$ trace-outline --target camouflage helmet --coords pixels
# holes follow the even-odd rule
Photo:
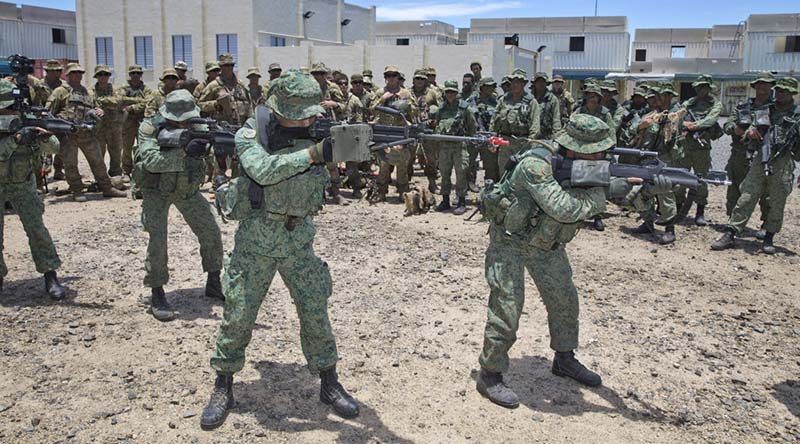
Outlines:
[[[642,97],[645,98],[647,93],[643,88],[639,87],[635,87],[632,93],[631,97],[637,96],[637,95]]]
[[[485,77],[481,78],[478,83],[478,87],[481,88],[484,86],[489,86],[493,88],[495,88],[497,85],[496,81],[491,76],[489,77]]]
[[[525,70],[517,68],[512,71],[512,73],[507,76],[509,80],[509,81],[520,80],[527,83],[528,79],[527,77],[527,73]]]
[[[761,72],[758,77],[750,82],[750,86],[754,86],[758,83],[765,83],[773,85],[777,82],[773,74],[769,72]]]
[[[782,77],[777,80],[774,89],[779,89],[788,92],[792,94],[798,94],[800,90],[797,79],[790,77]]]
[[[9,80],[4,78],[0,78],[0,108],[4,109],[9,107],[14,104],[14,100],[11,96],[12,91],[15,87],[13,83]]]
[[[352,73],[350,77],[350,82],[353,83],[363,83],[364,79],[363,75],[360,73]]]
[[[164,104],[159,108],[159,112],[165,119],[180,122],[193,118],[200,117],[200,111],[191,93],[185,89],[178,89],[167,94]]]
[[[45,64],[44,69],[46,71],[63,71],[63,67],[59,61],[55,59],[48,59]]]
[[[288,70],[271,83],[270,96],[267,100],[267,105],[277,114],[289,120],[303,120],[324,113],[324,109],[319,104],[322,100],[322,92],[318,82],[313,77],[298,70]]]
[[[454,80],[448,80],[444,82],[443,89],[444,92],[454,92],[458,93],[459,91],[458,82]]]
[[[106,74],[110,76],[112,73],[110,68],[106,65],[100,64],[102,65],[99,65],[95,66],[94,73],[93,77],[97,78],[98,76],[102,74]]]
[[[616,84],[616,82],[612,80],[604,80],[600,85],[601,91],[618,92]]]
[[[601,152],[614,147],[615,141],[610,132],[607,124],[602,120],[598,118],[587,114],[577,113],[573,113],[570,117],[565,129],[555,140],[560,145],[577,153],[590,154]]]
[[[702,74],[697,77],[697,78],[692,84],[692,88],[697,88],[704,85],[711,87],[713,84],[712,77],[708,75]]]
[[[218,63],[220,67],[225,66],[231,66],[235,65],[235,62],[232,54],[228,53],[223,53],[218,56]]]

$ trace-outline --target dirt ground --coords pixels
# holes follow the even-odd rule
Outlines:
[[[604,387],[591,390],[551,374],[545,309],[528,279],[528,300],[507,379],[522,399],[520,408],[510,411],[489,403],[474,390],[488,295],[483,269],[487,225],[436,212],[404,219],[401,204],[327,206],[317,219],[316,252],[330,264],[334,282],[330,313],[340,352],[339,376],[360,402],[362,415],[354,420],[340,420],[318,401],[318,380],[305,369],[298,338],[298,323],[286,288],[277,277],[264,302],[243,371],[235,377],[236,407],[223,427],[210,433],[199,430],[199,416],[211,390],[214,376],[208,364],[223,306],[205,297],[197,241],[176,210],[171,213],[169,242],[171,281],[166,288],[170,302],[181,311],[178,321],[160,324],[141,305],[143,266],[147,238],[139,223],[140,203],[129,199],[94,200],[79,205],[64,197],[47,196],[45,219],[65,264],[59,272],[69,289],[66,301],[50,302],[30,258],[26,239],[16,215],[6,214],[5,257],[11,271],[0,299],[0,443],[96,442],[101,443],[323,442],[448,443],[747,443],[800,441],[800,242],[798,192],[790,197],[784,230],[775,238],[781,252],[772,258],[761,254],[753,237],[740,241],[737,249],[720,252],[708,250],[724,222],[724,188],[712,189],[709,217],[715,225],[704,228],[678,226],[678,243],[664,248],[624,230],[638,225],[635,217],[610,206],[606,232],[583,231],[567,246],[581,298],[581,344],[577,357],[604,376]],[[227,253],[232,249],[235,223],[221,225]]]

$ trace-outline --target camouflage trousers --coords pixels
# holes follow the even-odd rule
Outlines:
[[[506,372],[509,366],[508,352],[517,338],[516,334],[524,304],[524,273],[526,269],[531,276],[543,301],[547,311],[550,336],[550,347],[555,350],[564,352],[576,349],[578,345],[579,327],[579,303],[577,291],[573,283],[571,267],[563,245],[559,244],[552,250],[545,250],[529,247],[522,252],[518,249],[492,239],[486,252],[485,267],[485,276],[490,289],[487,323],[485,327],[483,348],[479,361],[482,368],[494,372]]]
[[[109,155],[109,162],[108,175],[113,177],[122,175],[122,129],[120,124],[116,121],[106,122],[97,127],[95,135],[100,147],[102,157],[105,158],[106,150]]]
[[[28,239],[31,252],[37,271],[42,274],[58,269],[62,265],[51,237],[43,221],[44,204],[39,197],[36,190],[35,180],[32,176],[29,181],[15,184],[0,184],[0,211],[5,202],[10,202],[19,217]],[[4,278],[9,272],[3,257],[4,215],[0,213],[0,278]]]
[[[463,144],[459,143],[454,144],[450,143],[442,143],[439,148],[439,171],[441,175],[441,195],[449,197],[452,187],[451,173],[455,170],[456,181],[455,184],[456,194],[459,199],[466,197],[468,185],[467,178],[467,171],[468,153]]]
[[[391,182],[391,175],[393,167],[396,167],[396,183],[399,194],[409,190],[408,160],[411,155],[411,148],[407,145],[398,150],[391,149],[389,154],[387,154],[385,158],[380,160],[380,170],[377,182],[380,192],[384,193],[388,193],[388,187]]]
[[[788,197],[792,191],[794,178],[794,163],[790,153],[784,153],[772,162],[772,174],[766,175],[763,165],[759,162],[753,164],[747,173],[740,187],[741,194],[731,214],[728,224],[739,234],[744,229],[756,206],[761,199],[766,197],[769,203],[763,227],[767,232],[774,233],[780,232],[783,222],[785,205]]]
[[[363,181],[361,176],[361,172],[370,172],[371,161],[365,161],[361,162],[353,161],[347,161],[346,166],[347,180],[350,186],[354,191],[363,188]]]
[[[133,150],[136,138],[138,133],[138,129],[142,119],[129,116],[123,123],[122,132],[121,166],[124,173],[131,176],[133,169]]]
[[[749,170],[750,161],[747,157],[747,152],[743,150],[732,150],[731,155],[726,166],[726,171],[728,178],[731,182],[731,185],[727,187],[726,202],[726,214],[730,217],[741,194],[740,188]],[[761,210],[761,220],[764,222],[769,211],[766,193],[759,201],[759,205]]]
[[[294,251],[289,257],[279,258],[258,255],[241,248],[239,239],[249,239],[248,233],[243,233],[240,225],[236,244],[225,269],[223,284],[226,297],[223,319],[218,334],[214,351],[211,358],[211,367],[219,373],[232,374],[241,370],[245,361],[245,350],[250,341],[260,307],[275,275],[279,273],[293,300],[299,318],[301,347],[310,371],[315,372],[332,367],[338,360],[337,348],[328,315],[327,302],[332,290],[332,280],[327,264],[314,254],[312,244]]]
[[[110,177],[107,172],[104,160],[99,143],[92,132],[82,132],[66,136],[61,147],[61,151],[63,156],[66,179],[69,186],[70,191],[74,193],[82,191],[83,185],[78,167],[78,152],[81,151],[84,155],[89,165],[95,179],[100,189],[104,191],[112,188]]]
[[[144,285],[151,288],[162,286],[169,282],[168,259],[168,215],[171,205],[175,206],[198,239],[204,272],[221,271],[222,265],[223,249],[220,230],[208,201],[201,195],[196,186],[189,186],[186,182],[186,176],[173,173],[166,173],[161,176],[171,175],[178,176],[178,185],[173,192],[165,192],[158,189],[142,187],[142,212],[141,219],[144,229],[149,235],[145,268]]]
[[[467,159],[467,169],[466,173],[468,182],[473,183],[477,180],[478,160],[479,148],[477,144],[473,143],[466,143]]]
[[[680,146],[673,150],[672,158],[673,162],[672,166],[679,168],[684,168],[694,172],[697,176],[705,177],[711,167],[711,150],[693,141],[693,139],[686,138]],[[675,193],[677,206],[681,208],[686,198],[690,199],[699,206],[707,204],[708,190],[708,185],[705,183],[701,183],[697,190],[689,190],[687,198],[685,187],[678,186]]]
[[[429,181],[435,181],[437,176],[438,164],[438,156],[439,146],[437,142],[433,141],[426,141],[411,148],[411,154],[408,159],[407,172],[409,183],[412,179],[413,175],[413,168],[415,157],[423,169],[425,175]]]
[[[497,148],[486,146],[480,148],[481,161],[483,162],[484,174],[484,181],[488,179],[498,182],[502,174],[499,168],[498,161],[498,155]]]

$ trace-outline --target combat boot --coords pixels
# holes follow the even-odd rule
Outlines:
[[[593,229],[601,232],[605,230],[605,226],[603,221],[601,217],[597,216],[598,217],[595,217],[593,222],[592,225]]]
[[[776,253],[776,249],[773,244],[774,233],[770,232],[766,232],[764,238],[762,246],[761,251],[766,254],[772,255]]]
[[[112,187],[110,187],[104,190],[103,190],[102,194],[104,197],[111,198],[118,198],[127,197],[127,193],[125,192]]]
[[[442,202],[441,202],[437,205],[435,209],[437,212],[441,212],[450,210],[452,208],[450,204],[450,196],[448,195],[442,195]]]
[[[727,227],[724,234],[711,245],[711,249],[717,251],[726,249],[734,247],[735,241],[735,231],[731,228]]]
[[[767,233],[765,228],[764,227],[763,223],[761,227],[755,234],[755,238],[758,240],[764,240],[765,238]]]
[[[363,197],[363,193],[362,193],[360,188],[354,188],[352,192],[352,198],[355,199],[360,199]]]
[[[654,223],[648,220],[643,222],[640,226],[629,231],[632,234],[651,234],[655,232]]]
[[[674,243],[676,239],[675,232],[675,225],[669,225],[665,227],[665,233],[658,237],[658,243],[662,245],[666,245]]]
[[[709,224],[708,223],[704,216],[705,205],[698,205],[697,208],[695,219],[695,224],[698,226],[706,226]]]
[[[558,376],[568,377],[582,384],[592,387],[600,386],[602,383],[601,377],[597,374],[588,369],[574,357],[574,350],[567,352],[556,352],[553,362],[552,373]]]
[[[480,191],[480,189],[475,182],[474,178],[473,180],[469,181],[468,184],[468,190],[474,193],[479,193]]]
[[[680,223],[686,219],[691,208],[692,204],[692,200],[687,200],[682,203],[678,204],[676,203],[678,210],[675,217],[675,222],[676,224]]]
[[[516,394],[504,383],[502,373],[491,372],[481,369],[477,379],[476,388],[479,393],[494,403],[503,407],[511,409],[519,407],[519,400]]]
[[[78,203],[83,203],[87,201],[87,199],[85,195],[81,192],[73,192],[72,195],[72,200]]]
[[[208,272],[206,285],[205,289],[205,293],[206,297],[215,298],[224,301],[225,299],[220,280],[220,271]]]
[[[453,214],[456,215],[463,215],[466,211],[466,198],[462,197],[461,196],[458,200],[456,208],[453,210]]]
[[[152,288],[152,295],[150,311],[154,318],[162,322],[167,322],[175,319],[176,315],[172,308],[168,303],[166,299],[163,287]]]
[[[54,171],[52,179],[55,181],[61,180],[65,180],[65,174],[63,170],[58,170]]]
[[[431,193],[431,194],[435,194],[439,191],[438,187],[436,183],[436,178],[434,177],[429,177],[428,180],[428,188]]]
[[[224,422],[230,409],[234,407],[233,384],[233,375],[218,374],[214,385],[214,389],[211,395],[210,401],[204,409],[201,416],[201,429],[206,430],[212,430],[222,425]]]
[[[65,295],[65,291],[59,282],[57,278],[56,272],[53,270],[45,273],[44,275],[45,289],[49,296],[54,300],[60,300],[64,299]]]
[[[359,408],[355,400],[343,387],[338,381],[335,364],[334,366],[320,372],[321,385],[320,390],[320,401],[327,405],[331,405],[335,413],[344,418],[356,418],[359,414]]]

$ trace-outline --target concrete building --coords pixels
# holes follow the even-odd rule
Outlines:
[[[202,67],[206,61],[213,60],[221,53],[229,52],[233,54],[240,72],[254,65],[266,70],[269,58],[269,49],[297,45],[303,42],[314,42],[321,45],[342,45],[361,41],[374,42],[375,10],[345,3],[341,0],[261,0],[218,2],[207,0],[76,0],[79,57],[87,70],[92,70],[96,64],[106,63],[122,74],[128,65],[136,62],[145,68],[144,80],[151,84],[155,83],[163,70],[173,66],[177,60],[184,60],[190,67],[189,76],[204,77]],[[262,53],[267,59],[258,59]]]
[[[376,45],[382,45],[389,46],[393,45],[400,46],[405,46],[417,44],[428,45],[445,45],[456,44],[458,40],[458,35],[454,26],[444,22],[432,20],[434,21],[380,21],[376,23],[375,38]]]
[[[741,38],[744,25],[716,25],[711,28],[678,28],[636,29],[632,48],[633,58],[629,72],[636,73],[655,73],[666,74],[680,72],[703,72],[713,74],[728,74],[741,73]]]
[[[800,72],[800,14],[760,14],[748,16],[744,38],[743,68],[745,72],[770,71],[795,74]]]
[[[77,60],[78,52],[75,12],[55,9],[27,6],[18,7],[16,3],[0,2],[0,55],[4,60],[7,56],[18,53],[39,61],[54,58],[64,60]]]

